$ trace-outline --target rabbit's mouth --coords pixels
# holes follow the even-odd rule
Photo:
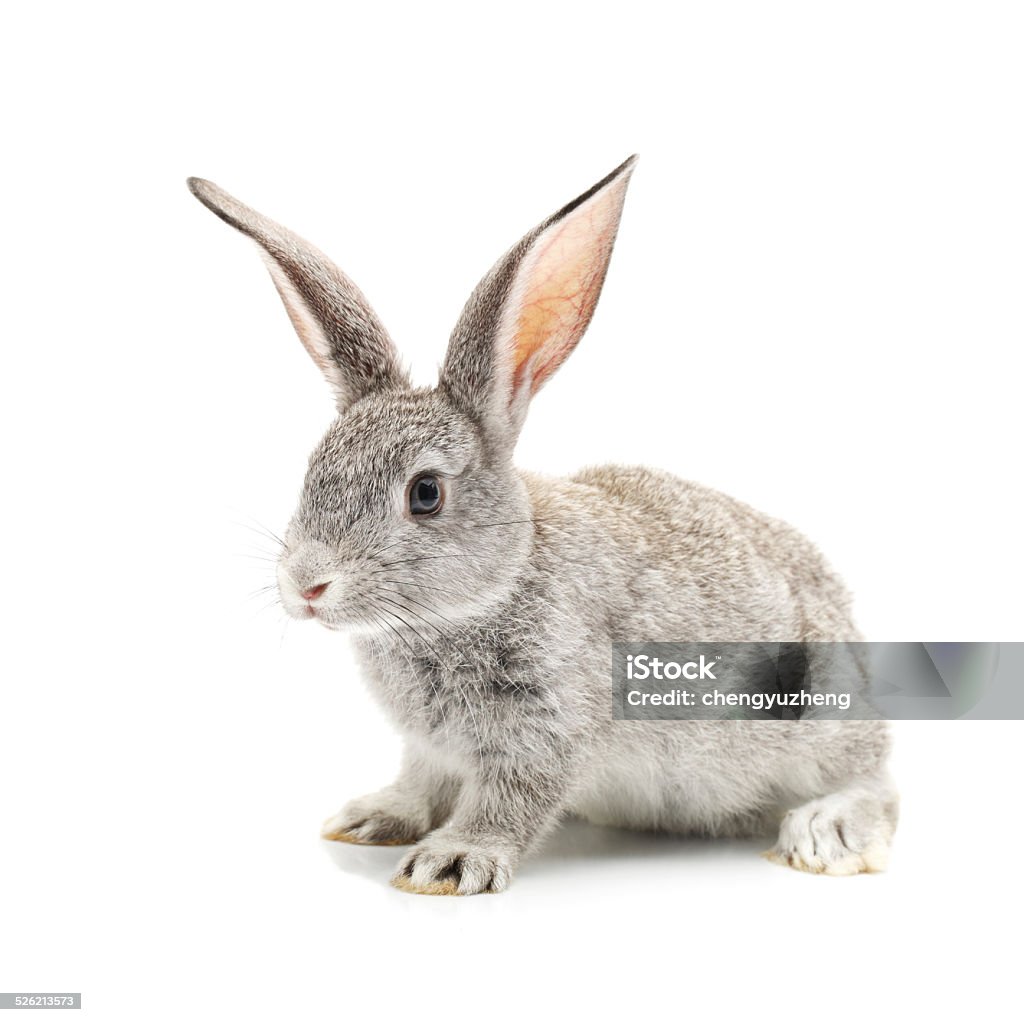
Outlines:
[[[322,606],[306,604],[308,605],[300,611],[300,617],[304,620],[314,620],[325,628],[334,631],[350,631],[359,625],[340,616],[330,608]]]
[[[331,586],[315,587],[319,592],[308,590],[299,592],[290,586],[283,587],[281,594],[283,606],[291,618],[303,621],[314,621],[329,630],[350,633],[373,628],[373,624],[368,619],[364,620],[360,615],[357,608],[339,604],[339,593],[330,591],[339,589],[340,585],[335,584]]]
[[[349,626],[327,607],[308,602],[303,605],[293,605],[287,608],[287,611],[292,618],[304,621],[313,621],[331,630],[345,630]]]
[[[375,622],[352,618],[340,618],[321,608],[309,608],[309,613],[302,614],[305,620],[314,620],[328,630],[343,633],[350,636],[379,635],[382,631],[382,626]]]
[[[305,621],[314,621],[331,630],[345,630],[352,626],[347,615],[341,612],[340,608],[329,603],[322,597],[309,599],[304,593],[297,596],[293,594],[283,602],[287,612],[294,618]]]

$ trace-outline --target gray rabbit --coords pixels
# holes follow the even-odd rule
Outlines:
[[[896,822],[897,799],[885,770],[889,739],[884,721],[718,721],[647,722],[612,720],[610,644],[618,640],[856,640],[847,593],[811,544],[793,529],[721,494],[650,468],[602,466],[559,480],[515,469],[511,456],[531,398],[571,353],[592,318],[611,255],[635,156],[527,234],[480,281],[455,326],[436,388],[413,387],[384,328],[358,289],[320,251],[204,180],[189,178],[190,191],[209,209],[257,243],[299,337],[334,390],[339,414],[311,457],[300,502],[287,531],[278,567],[279,594],[289,615],[350,634],[372,689],[405,736],[404,762],[393,785],[350,803],[324,825],[326,839],[371,844],[411,844],[392,880],[402,890],[435,895],[504,891],[523,857],[569,813],[602,824],[649,830],[736,836],[780,828],[770,858],[813,873],[848,874],[883,869]]]

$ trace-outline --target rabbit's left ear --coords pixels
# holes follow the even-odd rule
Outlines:
[[[519,433],[530,399],[572,352],[588,326],[598,300],[610,260],[628,184],[637,156],[632,156],[601,181],[530,232],[496,264],[475,289],[454,330],[440,378],[440,387],[478,422],[490,441],[509,450]]]

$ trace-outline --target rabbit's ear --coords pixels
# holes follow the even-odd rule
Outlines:
[[[592,188],[530,232],[496,264],[475,289],[454,330],[440,378],[440,386],[459,405],[475,417],[492,440],[510,448],[520,429],[530,399],[571,353],[583,335],[596,307],[615,241],[628,182],[635,163],[634,155]]]
[[[210,182],[197,178],[188,178],[189,189],[210,211],[257,243],[299,338],[334,390],[341,411],[364,395],[376,391],[410,386],[391,339],[360,291],[323,253],[282,226],[252,210]]]

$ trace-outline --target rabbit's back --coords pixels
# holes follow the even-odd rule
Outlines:
[[[651,468],[613,466],[588,467],[565,481],[526,476],[537,521],[538,555],[551,557],[551,570],[581,579],[588,589],[597,588],[611,605],[614,640],[822,641],[856,639],[847,591],[812,543],[792,527],[718,491]]]

